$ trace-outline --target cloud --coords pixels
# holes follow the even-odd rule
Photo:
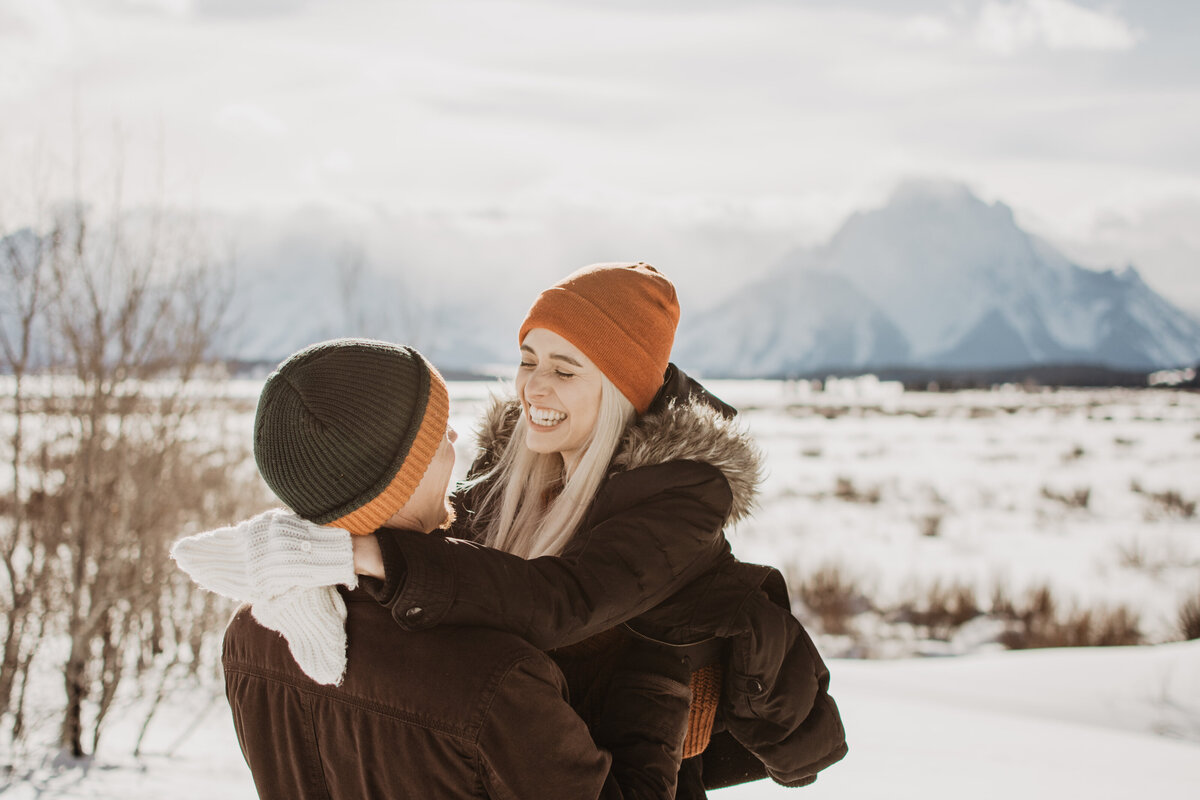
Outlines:
[[[246,135],[256,138],[276,138],[285,134],[288,129],[283,121],[254,104],[233,104],[224,107],[216,113],[215,120],[218,127],[229,132],[241,135]]]
[[[974,32],[975,41],[984,49],[1004,55],[1010,55],[1034,47],[1043,47],[1054,50],[1126,51],[1134,47],[1143,35],[1113,11],[1093,10],[1065,0],[1019,0],[1015,2],[988,1],[981,8]]]
[[[82,10],[101,15],[114,15],[118,17],[153,17],[184,18],[192,11],[193,0],[93,0],[85,6],[77,0],[63,0],[63,5],[72,7],[72,11],[77,12]]]
[[[223,18],[255,18],[291,15],[302,11],[312,5],[311,0],[90,0],[94,5],[121,14],[154,15],[179,18],[189,16]]]
[[[302,11],[311,5],[311,0],[191,0],[190,4],[193,11],[197,16],[210,17],[259,17],[288,16]]]
[[[354,161],[351,155],[341,148],[329,151],[324,157],[321,162],[321,166],[326,172],[337,175],[344,175],[353,171],[354,167]]]
[[[37,89],[41,80],[70,59],[73,40],[69,18],[59,3],[40,0],[0,0],[0,99],[30,94]]]
[[[1130,50],[1145,38],[1145,34],[1111,10],[1093,10],[1067,0],[984,0],[968,8],[957,4],[948,15],[925,13],[900,20],[897,37],[902,41],[922,45],[940,45],[957,41],[965,41],[988,53],[1010,56],[1037,48],[1053,51],[1098,51],[1121,52]]]
[[[920,15],[903,21],[900,25],[900,37],[905,40],[928,44],[936,44],[952,38],[954,34],[954,27],[948,20],[932,15]]]
[[[1056,239],[1068,255],[1093,268],[1119,268],[1132,263],[1147,282],[1169,300],[1193,312],[1200,312],[1200,283],[1196,279],[1196,265],[1200,263],[1200,231],[1194,223],[1200,216],[1200,191],[1127,204],[1123,207],[1108,205],[1100,207],[1090,214],[1079,229]]]

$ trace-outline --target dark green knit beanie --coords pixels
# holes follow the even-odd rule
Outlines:
[[[345,528],[356,534],[372,533],[408,501],[435,455],[447,429],[448,395],[440,374],[413,348],[365,339],[338,339],[309,346],[287,359],[268,378],[261,393],[255,419],[254,452],[259,471],[272,490],[292,510],[309,521]]]

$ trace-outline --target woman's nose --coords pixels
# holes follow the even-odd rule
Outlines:
[[[540,396],[544,394],[546,383],[546,378],[544,374],[539,371],[535,370],[526,383],[525,388],[526,397]]]

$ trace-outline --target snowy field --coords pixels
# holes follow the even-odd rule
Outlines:
[[[1142,791],[1158,798],[1194,798],[1200,785],[1200,642],[1179,643],[1179,608],[1200,591],[1200,394],[1160,390],[1024,391],[1017,387],[958,393],[904,393],[896,386],[860,379],[832,382],[821,392],[806,384],[714,382],[710,388],[743,411],[743,419],[765,452],[769,472],[758,514],[729,536],[742,559],[779,565],[797,587],[829,573],[838,575],[855,602],[840,628],[826,632],[829,620],[796,603],[830,661],[834,694],[843,709],[852,753],[802,794],[814,798],[1060,798],[1125,798]],[[140,758],[129,755],[143,716],[132,710],[107,728],[100,752],[87,769],[48,762],[0,789],[4,800],[88,798],[254,798],[218,683],[179,692],[155,720]],[[1060,614],[1124,607],[1149,646],[1006,651],[1000,643],[1008,624],[993,609],[999,594],[1019,602],[1032,586],[1052,592]],[[459,430],[459,473],[469,461],[473,420],[491,385],[454,383],[452,424]],[[965,587],[979,608],[953,625],[929,626],[916,615],[940,587]],[[766,782],[714,793],[727,799],[802,796]],[[252,401],[259,384],[245,381],[224,390]],[[251,409],[231,423],[249,438]]]
[[[841,706],[851,749],[846,759],[825,772],[812,787],[794,791],[763,781],[711,793],[722,800],[798,797],[835,800],[960,800],[1058,799],[1121,800],[1144,795],[1161,800],[1193,800],[1200,785],[1200,641],[1133,648],[1050,650],[900,661],[830,661],[834,692]],[[252,800],[256,795],[221,694],[196,692],[174,704],[151,735],[152,745],[140,760],[125,756],[135,732],[114,725],[101,754],[88,770],[47,765],[35,777],[0,790],[5,800]]]

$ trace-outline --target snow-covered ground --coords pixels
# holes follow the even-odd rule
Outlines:
[[[782,565],[795,582],[830,564],[853,577],[864,595],[884,611],[920,597],[935,583],[972,585],[984,610],[997,587],[1018,598],[1032,586],[1049,585],[1063,610],[1125,607],[1139,617],[1142,632],[1151,643],[1178,639],[1178,613],[1184,599],[1200,593],[1200,394],[1165,391],[1131,390],[1027,392],[1013,386],[991,392],[903,393],[860,379],[818,394],[773,383],[718,384],[715,388],[740,407],[765,453],[769,471],[759,512],[730,537],[742,558]],[[863,615],[853,627],[858,649],[875,656],[974,651],[987,644],[993,632],[982,620],[964,627],[950,642],[923,642],[879,613]]]
[[[822,633],[817,618],[805,618],[827,656],[871,656],[881,660],[830,658],[834,693],[843,710],[852,753],[802,793],[813,798],[1127,797],[1139,792],[1158,798],[1196,798],[1200,781],[1200,642],[1178,643],[1178,612],[1185,598],[1200,596],[1200,516],[1186,505],[1200,500],[1200,394],[1164,390],[1024,391],[1018,387],[958,393],[905,393],[893,385],[862,379],[829,383],[822,392],[804,383],[714,382],[710,388],[735,406],[765,452],[768,471],[759,512],[729,536],[743,559],[779,565],[796,584],[832,566],[853,582],[865,603],[843,634]],[[218,684],[182,692],[157,716],[140,759],[130,755],[142,715],[115,715],[91,767],[45,764],[0,786],[0,799],[117,798],[253,798],[254,794]],[[1137,616],[1149,647],[1003,652],[996,642],[1004,624],[985,613],[940,638],[902,618],[895,609],[926,596],[934,582],[971,586],[984,613],[997,587],[1017,599],[1027,587],[1043,584],[1052,590],[1062,610],[1124,606]],[[468,465],[473,423],[493,384],[452,383],[452,423],[460,432],[458,474]],[[224,431],[249,438],[257,382],[222,387],[241,409]],[[727,799],[801,796],[767,782],[718,792]]]
[[[833,800],[938,799],[1086,798],[1090,800],[1121,800],[1144,795],[1160,800],[1192,800],[1200,783],[1200,641],[1131,648],[1048,650],[892,661],[832,660],[833,690],[843,712],[851,750],[844,761],[828,769],[811,788],[791,790],[763,781],[712,793],[723,800],[798,797]],[[150,732],[148,753],[138,760],[127,755],[137,726],[114,726],[89,770],[48,765],[0,792],[8,800],[251,800],[256,796],[222,696],[209,690],[178,699]],[[181,741],[179,733],[198,719],[200,723]]]

